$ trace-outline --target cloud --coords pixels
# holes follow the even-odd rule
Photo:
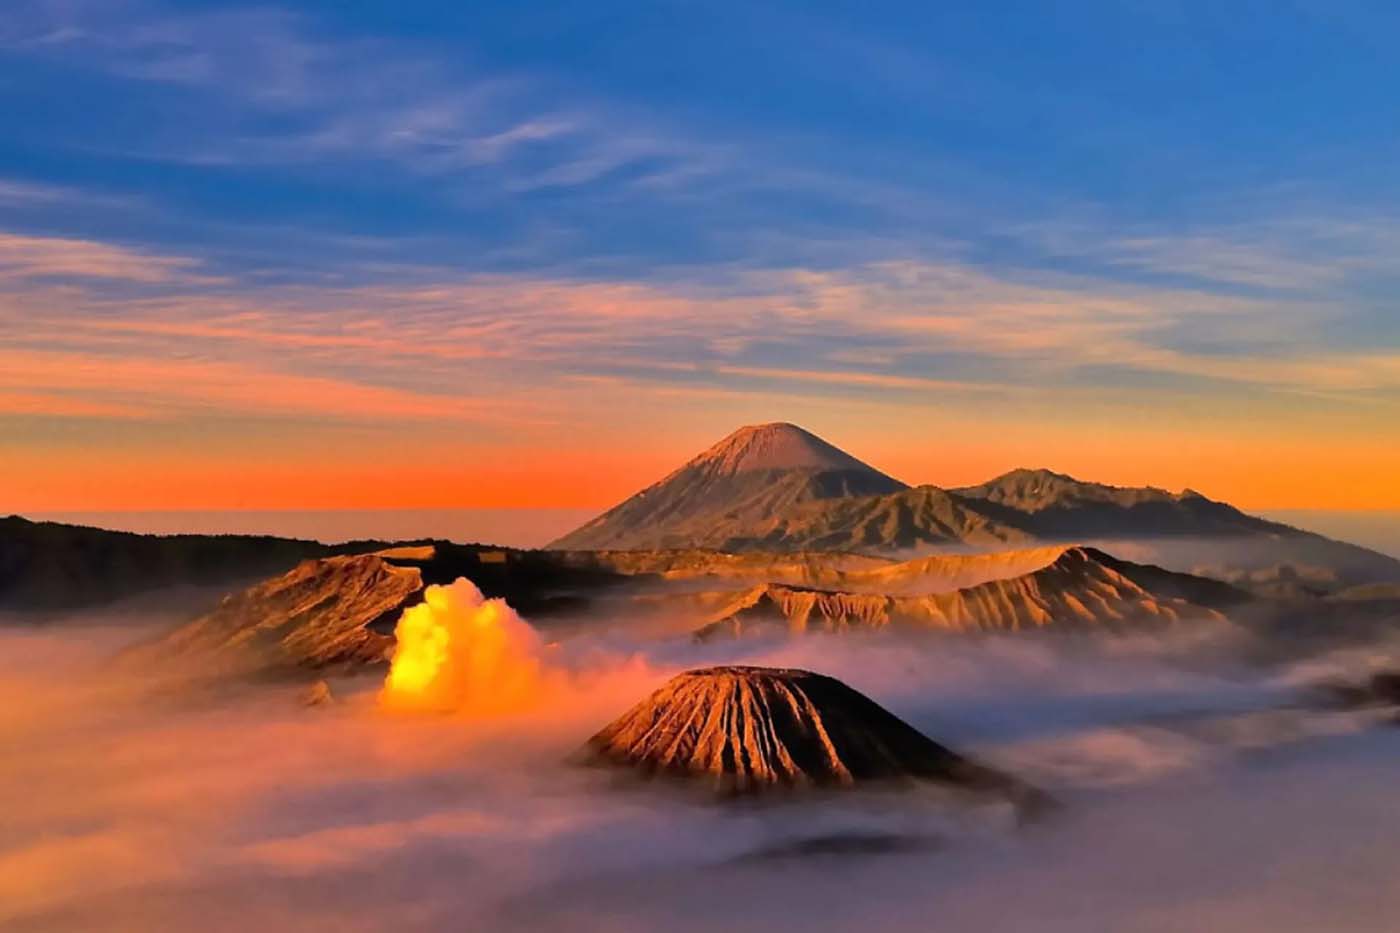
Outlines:
[[[1058,221],[1023,225],[1019,232],[1030,243],[1056,256],[1074,257],[1101,269],[1119,269],[1210,286],[1224,286],[1238,293],[1336,295],[1350,293],[1358,283],[1388,273],[1400,258],[1400,228],[1392,218],[1375,214],[1368,206],[1348,210],[1302,203],[1253,204],[1241,196],[1243,203],[1230,206],[1224,218],[1166,230],[1127,224],[1111,225],[1101,222]]]
[[[51,237],[40,237],[0,233],[0,282],[9,279],[102,279],[147,284],[212,284],[223,280],[216,277],[198,274],[199,261],[185,257],[161,255],[96,241]]]
[[[1310,305],[1174,288],[1155,289],[1082,276],[996,273],[968,264],[906,260],[831,269],[734,270],[709,282],[598,280],[493,275],[464,277],[443,269],[417,269],[418,280],[342,286],[254,285],[203,275],[199,261],[91,241],[0,234],[0,321],[6,329],[7,411],[132,417],[143,411],[168,418],[200,410],[373,419],[570,418],[580,400],[568,388],[579,377],[647,382],[692,394],[734,389],[789,398],[797,387],[899,400],[1076,391],[1109,375],[1170,380],[1141,394],[1186,389],[1209,393],[1231,384],[1262,392],[1311,393],[1338,403],[1389,402],[1400,388],[1395,354],[1382,347],[1354,350],[1317,344],[1304,353],[1275,341],[1280,321],[1291,320],[1299,335],[1322,324]],[[114,295],[107,282],[121,282],[135,291]]]
[[[313,18],[267,7],[183,12],[157,4],[112,6],[32,3],[16,13],[10,34],[0,39],[15,54],[33,56],[129,81],[196,94],[208,103],[199,113],[200,127],[175,137],[160,126],[130,146],[143,156],[207,166],[321,164],[371,161],[388,162],[419,175],[471,178],[474,196],[489,188],[500,195],[528,190],[589,185],[614,170],[626,169],[637,178],[703,176],[714,153],[700,143],[660,129],[657,121],[623,113],[576,90],[526,72],[484,72],[459,55],[445,56],[429,44],[367,37],[328,37]]]
[[[966,381],[943,380],[914,376],[906,376],[876,372],[861,372],[846,370],[812,370],[746,366],[718,365],[711,368],[717,375],[747,377],[804,383],[816,383],[839,386],[880,389],[916,390],[922,392],[944,392],[948,391],[969,392],[987,391],[1002,392],[1010,390],[1009,386],[982,384]]]
[[[292,14],[269,8],[215,10],[196,14],[173,13],[155,4],[127,4],[120,9],[88,2],[21,2],[15,11],[7,34],[0,38],[13,52],[58,57],[80,56],[81,67],[106,71],[133,80],[211,88],[270,106],[285,106],[310,99],[314,82],[311,77],[323,53],[318,45],[298,37],[299,19]],[[258,72],[258,81],[240,80],[250,67]]]
[[[1230,356],[1193,357],[1179,352],[1146,350],[1134,363],[1171,372],[1208,377],[1217,380],[1269,386],[1296,392],[1325,392],[1340,396],[1347,394],[1390,393],[1400,390],[1400,353],[1378,353],[1358,352],[1347,354],[1323,352],[1314,355],[1265,358],[1240,355]]]
[[[499,719],[386,713],[374,702],[380,676],[331,676],[335,703],[308,709],[297,702],[298,684],[220,682],[210,690],[166,667],[123,674],[106,660],[120,647],[149,637],[172,619],[109,619],[93,612],[47,626],[0,629],[0,738],[23,753],[0,757],[0,789],[11,801],[0,869],[0,923],[15,929],[383,930],[712,929],[735,925],[734,904],[744,904],[740,928],[925,930],[932,915],[954,928],[1123,929],[1387,929],[1400,901],[1390,884],[1400,832],[1389,769],[1394,739],[1343,715],[1284,708],[1298,684],[1396,662],[1394,646],[1381,644],[1279,670],[1234,661],[1202,633],[1113,638],[820,638],[713,646],[637,641],[620,630],[587,633],[554,649],[577,660],[624,646],[656,662],[643,673],[588,679],[529,713]],[[640,788],[566,763],[585,738],[681,668],[717,662],[796,666],[838,676],[939,741],[1040,783],[1065,803],[1053,818],[1024,832],[1013,828],[1003,808],[963,808],[933,794],[839,795],[774,807],[729,807],[662,787]],[[802,854],[803,844],[834,838],[920,840],[887,853]]]
[[[1103,256],[1107,261],[1159,274],[1172,275],[1213,282],[1283,290],[1310,289],[1339,282],[1345,275],[1344,266],[1314,257],[1304,257],[1278,247],[1229,239],[1221,236],[1198,236],[1177,237],[1136,237],[1117,240]]]
[[[134,195],[119,195],[102,191],[9,178],[0,178],[0,206],[16,212],[23,211],[38,216],[51,217],[56,209],[91,211],[129,211],[145,206],[144,198]]]
[[[256,365],[194,358],[181,359],[25,350],[0,349],[0,413],[157,419],[214,415],[257,415],[301,419],[333,418],[358,422],[392,423],[398,419],[433,421],[503,421],[529,418],[520,404],[468,394],[434,394],[352,379],[281,372]]]
[[[59,203],[76,199],[76,192],[56,186],[4,179],[0,179],[0,205],[13,206]]]
[[[156,409],[133,404],[114,403],[97,398],[74,396],[60,392],[40,392],[0,389],[0,414],[32,416],[115,419],[141,419],[154,417],[158,414]],[[64,385],[65,390],[72,388]]]

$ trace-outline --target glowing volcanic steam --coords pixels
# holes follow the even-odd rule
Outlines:
[[[386,707],[406,710],[488,712],[503,712],[529,705],[540,692],[542,677],[540,654],[543,644],[537,632],[501,599],[487,599],[471,581],[460,577],[450,585],[426,587],[424,602],[405,610],[395,630],[397,644],[381,698]]]

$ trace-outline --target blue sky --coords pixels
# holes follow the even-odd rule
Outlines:
[[[1343,217],[1384,227],[1397,199],[1396,41],[1400,11],[1387,4],[1306,3],[850,4],[478,4],[326,3],[256,7],[230,4],[20,3],[3,28],[5,133],[0,169],[21,194],[6,205],[30,230],[176,248],[240,270],[300,277],[375,262],[447,262],[460,269],[656,275],[659,267],[839,265],[892,252],[1180,281],[1232,278],[1207,256],[1173,257],[1165,245],[1123,246],[1158,238],[1231,237],[1239,226],[1286,224],[1251,232],[1259,263],[1315,250],[1316,227]],[[52,210],[44,188],[71,189],[106,199],[84,210]],[[1368,229],[1327,247],[1339,252],[1368,250]],[[24,188],[40,196],[24,210]]]
[[[0,237],[0,272],[18,371],[30,373],[3,413],[36,463],[57,445],[189,444],[195,416],[280,442],[326,420],[325,407],[280,408],[221,389],[236,369],[352,383],[357,391],[449,398],[468,421],[472,401],[522,410],[513,427],[481,425],[483,443],[566,422],[584,435],[619,416],[603,388],[630,385],[706,428],[771,412],[825,413],[838,427],[979,403],[1008,427],[1073,407],[1072,431],[1126,429],[1146,415],[1185,432],[1194,418],[1220,440],[1263,425],[1297,445],[1335,435],[1361,460],[1394,452],[1376,439],[1400,402],[1397,59],[1400,7],[1352,2],[884,3],[306,3],[273,5],[12,0],[0,25]],[[470,338],[473,367],[423,366],[413,351],[355,357],[343,335],[388,322],[416,341]],[[167,390],[137,391],[149,368],[172,361],[231,368],[194,411]],[[130,376],[68,384],[46,376],[75,360],[121,360]],[[419,410],[395,395],[387,411]],[[1306,494],[1275,505],[1317,505]],[[579,384],[598,404],[580,407]],[[190,375],[160,370],[173,386]]]

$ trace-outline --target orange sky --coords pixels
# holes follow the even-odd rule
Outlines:
[[[1384,169],[1393,113],[1386,56],[1355,56],[1354,17],[1268,10],[1259,20],[1290,56],[1259,55],[1260,35],[1208,16],[1173,35],[1155,12],[1135,25],[1150,42],[1094,42],[1105,17],[1082,10],[1082,29],[1061,29],[1077,4],[1056,4],[1021,55],[969,53],[1006,44],[1005,18],[990,14],[977,29],[908,29],[908,17],[779,16],[758,43],[721,42],[737,73],[716,81],[713,30],[659,29],[655,17],[609,16],[605,43],[588,26],[516,3],[432,31],[347,4],[315,3],[300,14],[228,4],[6,3],[0,34],[12,100],[0,155],[0,512],[498,507],[606,508],[745,423],[792,421],[908,482],[958,486],[1027,465],[1117,484],[1189,487],[1249,509],[1400,509],[1399,189]],[[1113,68],[1066,52],[1064,37],[1127,56]],[[706,5],[678,5],[667,14],[713,19]],[[913,5],[936,19],[957,4]],[[1205,41],[1234,54],[1197,55]]]
[[[411,285],[261,286],[213,278],[186,258],[29,237],[0,282],[0,511],[502,507],[607,507],[651,482],[740,425],[775,420],[796,422],[905,481],[950,486],[975,483],[1018,466],[1044,467],[1101,482],[1194,489],[1246,508],[1397,509],[1400,504],[1400,355],[1366,347],[1340,348],[1270,339],[1283,316],[1308,321],[1313,305],[1064,277],[1029,283],[950,263],[890,262],[825,272],[792,269],[740,274],[724,289],[624,281],[442,276]]]
[[[371,455],[343,438],[320,439],[325,443],[253,449],[112,449],[97,457],[83,446],[5,452],[6,510],[18,512],[215,509],[324,509],[494,507],[598,508],[609,506],[660,477],[715,440],[725,429],[635,424],[598,432],[598,446],[580,446],[576,436],[565,446],[451,443],[437,439],[407,440],[395,451],[391,434]],[[1268,441],[1211,434],[1143,431],[1141,426],[1060,435],[1027,425],[966,434],[964,425],[883,435],[877,430],[812,424],[815,431],[908,483],[973,484],[1016,466],[1044,466],[1083,478],[1123,485],[1151,484],[1174,490],[1189,487],[1245,508],[1400,509],[1394,464],[1400,461],[1400,445],[1392,439],[1373,442],[1284,438]]]

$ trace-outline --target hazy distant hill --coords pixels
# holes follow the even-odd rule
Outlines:
[[[1250,515],[1190,490],[1175,493],[1153,488],[1122,488],[1086,482],[1045,470],[1016,470],[981,485],[951,490],[930,486],[908,487],[792,424],[774,423],[739,429],[668,476],[549,546],[562,549],[607,550],[708,548],[729,551],[851,551],[874,554],[952,546],[982,550],[1047,542],[1132,541],[1145,559],[1181,569],[1255,569],[1285,564],[1331,575],[1337,584],[1400,579],[1400,560]]]
[[[177,585],[212,585],[283,572],[305,558],[331,553],[332,548],[318,542],[262,536],[144,535],[48,522],[32,522],[17,516],[0,518],[0,610],[62,609],[101,604],[147,591]]]
[[[1190,490],[1174,493],[1150,487],[1124,488],[1083,481],[1046,470],[1016,470],[978,486],[955,489],[952,493],[975,509],[1041,539],[1058,541],[1137,540],[1149,545],[1148,553],[1153,561],[1199,570],[1214,568],[1282,569],[1285,574],[1319,574],[1338,583],[1349,580],[1400,580],[1400,561],[1371,550],[1254,516]]]
[[[1017,469],[978,486],[953,489],[952,494],[974,503],[973,507],[1041,537],[1080,538],[1128,533],[1173,534],[1205,536],[1249,534],[1293,534],[1295,529],[1246,514],[1225,503],[1213,501],[1192,490],[1175,493],[1151,487],[1125,488],[1083,481],[1047,470]]]

